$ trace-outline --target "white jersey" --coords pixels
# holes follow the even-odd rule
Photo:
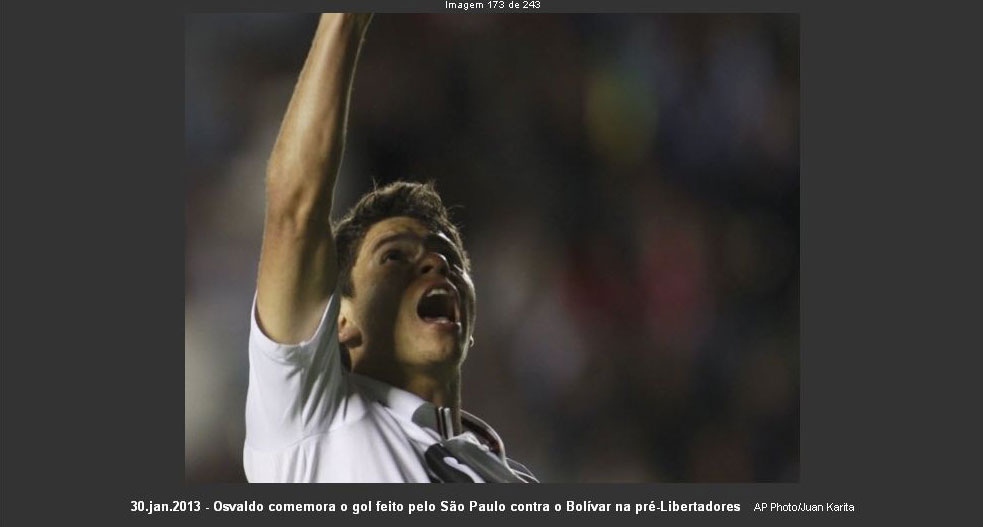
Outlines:
[[[493,430],[473,416],[462,411],[462,420],[467,431],[454,437],[449,431],[449,408],[439,408],[415,395],[377,380],[349,372],[341,363],[337,326],[338,307],[337,294],[330,299],[313,338],[299,344],[285,345],[270,340],[259,327],[254,299],[249,344],[250,373],[246,407],[246,436],[243,455],[245,473],[249,482],[336,482],[535,481],[527,469],[505,457],[504,448]]]

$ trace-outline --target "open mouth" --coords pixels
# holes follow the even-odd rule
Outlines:
[[[419,301],[417,308],[417,314],[424,322],[437,324],[456,325],[458,321],[458,307],[456,291],[450,286],[442,284],[437,284],[426,290]]]

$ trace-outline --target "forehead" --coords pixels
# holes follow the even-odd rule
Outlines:
[[[366,233],[363,240],[361,251],[371,250],[379,240],[394,234],[411,234],[420,238],[426,237],[429,233],[429,229],[421,222],[412,217],[397,217],[387,218],[372,225]]]

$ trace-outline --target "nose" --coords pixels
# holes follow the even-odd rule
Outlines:
[[[448,276],[450,268],[449,263],[445,257],[441,254],[436,252],[429,252],[424,255],[419,264],[419,270],[420,274],[436,273],[442,276]]]

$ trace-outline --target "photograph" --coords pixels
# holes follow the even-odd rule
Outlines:
[[[800,482],[800,22],[798,13],[481,13],[186,13],[184,17],[184,477],[185,483],[372,483],[485,482],[548,483],[756,483]]]

